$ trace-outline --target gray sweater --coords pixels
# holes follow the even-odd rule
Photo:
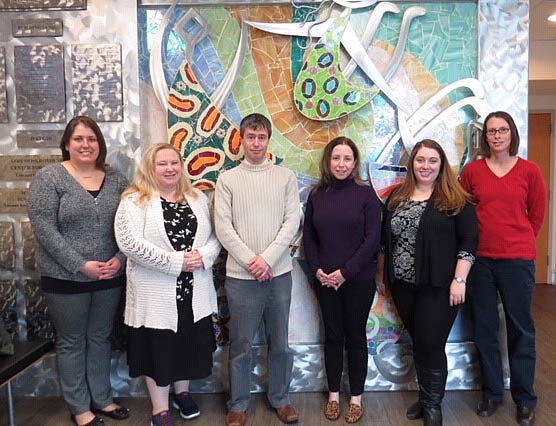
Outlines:
[[[106,261],[116,255],[124,265],[125,256],[119,252],[114,235],[114,218],[119,203],[120,195],[127,186],[127,180],[119,172],[107,167],[104,183],[96,199],[74,179],[60,163],[49,165],[41,169],[32,180],[29,190],[27,202],[28,215],[31,221],[38,246],[40,276],[70,281],[87,282],[92,280],[80,272],[80,268],[89,260]]]

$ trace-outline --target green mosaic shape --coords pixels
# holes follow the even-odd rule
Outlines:
[[[340,43],[351,11],[347,10],[337,18],[333,22],[311,52],[296,80],[294,88],[294,96],[295,104],[300,113],[311,119],[321,121],[334,120],[358,110],[367,104],[377,95],[379,91],[358,86],[349,81],[342,72],[340,64]]]

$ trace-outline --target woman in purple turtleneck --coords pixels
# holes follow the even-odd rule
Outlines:
[[[325,410],[325,417],[332,421],[340,417],[339,394],[343,363],[344,344],[348,354],[348,372],[351,397],[344,419],[349,423],[356,423],[363,415],[361,400],[366,377],[368,356],[366,334],[366,325],[376,288],[374,279],[376,268],[376,256],[380,238],[381,204],[372,187],[363,183],[359,175],[360,157],[357,147],[348,137],[338,137],[327,143],[320,164],[320,179],[309,195],[306,208],[303,233],[305,256],[312,271],[316,277],[316,294],[321,308],[325,329],[325,362],[329,391],[329,398]]]

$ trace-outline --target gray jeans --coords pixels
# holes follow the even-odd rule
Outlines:
[[[45,293],[48,305],[49,313],[57,332],[56,343],[56,350],[58,371],[62,393],[71,413],[75,415],[83,413],[90,410],[91,405],[96,408],[103,408],[112,403],[110,376],[110,366],[111,348],[109,340],[115,319],[115,314],[121,294],[121,288],[117,288],[77,294],[63,294]]]
[[[289,404],[289,387],[293,362],[293,354],[288,345],[288,326],[292,284],[291,273],[287,273],[261,283],[255,280],[244,280],[227,277],[225,283],[230,313],[230,342],[229,361],[230,391],[231,397],[228,403],[228,410],[233,411],[246,411],[249,405],[250,398],[251,352],[253,339],[261,322],[264,321],[268,351],[268,398],[272,407],[279,407]]]

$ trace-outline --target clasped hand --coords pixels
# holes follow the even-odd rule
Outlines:
[[[345,281],[345,279],[339,269],[334,271],[329,274],[324,273],[323,269],[318,269],[316,273],[316,277],[321,283],[321,285],[333,288],[333,289],[338,290]]]
[[[88,277],[94,280],[106,280],[114,278],[120,269],[121,267],[121,262],[116,256],[106,262],[94,261],[87,261],[80,270],[84,274]]]
[[[192,250],[184,253],[184,262],[182,270],[188,272],[192,272],[198,269],[204,268],[203,260],[198,250]]]
[[[271,268],[262,256],[256,255],[247,263],[248,269],[247,267],[248,272],[260,282],[271,280],[273,276]]]

